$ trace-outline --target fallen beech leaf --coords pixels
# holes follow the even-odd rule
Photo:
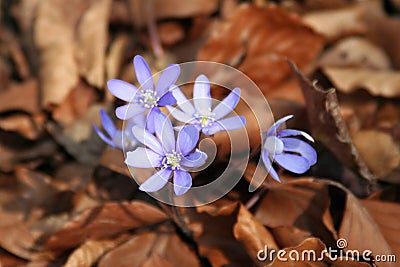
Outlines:
[[[9,131],[17,132],[27,139],[33,140],[38,138],[41,132],[39,130],[32,119],[27,115],[21,114],[16,114],[14,115],[9,116],[0,119],[0,127],[2,130]]]
[[[219,1],[215,0],[193,0],[189,2],[177,0],[155,0],[151,1],[132,0],[128,0],[129,6],[130,15],[134,22],[136,27],[141,27],[145,25],[148,21],[148,16],[149,12],[153,13],[154,19],[173,18],[183,18],[190,17],[198,15],[209,15],[217,10]]]
[[[104,88],[105,66],[105,55],[107,44],[109,11],[111,7],[111,0],[101,0],[99,1],[90,1],[90,5],[81,18],[77,30],[77,47],[76,54],[78,61],[79,72],[87,81],[91,85],[98,88]]]
[[[301,244],[295,247],[285,248],[284,250],[286,254],[282,257],[286,260],[281,261],[277,256],[272,264],[268,266],[274,267],[278,267],[291,266],[295,267],[316,266],[322,266],[320,267],[326,266],[324,262],[324,255],[323,251],[326,247],[319,239],[315,238],[309,238],[304,240]],[[316,253],[314,254],[301,253],[304,251],[313,251]],[[293,251],[297,251],[297,254],[293,253]],[[297,255],[299,255],[299,259],[296,259]],[[300,257],[304,254],[304,259]],[[315,254],[315,260],[313,259]],[[323,258],[319,260],[319,258]],[[289,256],[292,255],[292,257]]]
[[[233,228],[233,233],[235,237],[238,241],[242,242],[245,247],[247,252],[252,259],[256,259],[258,251],[264,247],[264,245],[268,245],[271,248],[276,248],[278,247],[271,233],[257,220],[253,217],[251,213],[242,206],[240,206],[239,211],[237,217],[237,221]]]
[[[170,46],[175,44],[182,40],[185,36],[185,32],[183,27],[180,23],[176,22],[163,22],[165,23],[160,23],[158,26],[158,30],[160,38],[161,43],[165,45]]]
[[[126,176],[130,176],[131,174],[127,166],[124,162],[125,160],[123,152],[119,150],[115,149],[105,149],[99,161],[99,164],[115,172],[122,174]]]
[[[365,207],[373,218],[378,226],[381,232],[392,249],[395,255],[400,255],[400,237],[399,239],[400,227],[398,223],[400,216],[400,204],[392,202],[372,200],[359,200]]]
[[[367,36],[384,49],[388,54],[395,68],[400,68],[400,55],[398,47],[400,46],[400,35],[398,34],[398,30],[400,26],[400,20],[397,18],[392,16],[388,16],[385,10],[382,9],[383,5],[376,8],[368,9],[364,17],[365,24],[368,28],[368,32]]]
[[[124,62],[125,51],[127,47],[129,40],[129,36],[125,34],[121,34],[117,36],[116,36],[115,40],[111,43],[109,50],[109,52],[106,59],[106,76],[107,80],[109,80],[118,77],[119,74],[121,70],[121,68]],[[114,98],[108,90],[104,90],[109,98],[114,99]],[[113,4],[116,3],[114,0]]]
[[[309,26],[316,31],[324,36],[329,40],[333,41],[339,39],[344,36],[349,35],[364,34],[368,31],[364,21],[364,15],[367,7],[364,5],[359,3],[349,7],[338,9],[325,10],[321,11],[316,11],[308,13],[303,16],[303,21]]]
[[[374,96],[393,97],[400,97],[400,72],[394,71],[386,71],[370,70],[362,68],[344,67],[324,67],[323,70],[324,74],[329,78],[339,91],[346,93],[352,92],[358,89],[365,89]]]
[[[278,247],[270,232],[261,225],[241,204],[223,201],[215,207],[214,203],[200,208],[198,212],[191,210],[187,210],[185,215],[189,222],[188,226],[193,231],[193,235],[199,247],[199,254],[208,259],[213,267],[219,267],[227,265],[232,266],[247,266],[252,265],[263,266],[264,264],[257,260],[257,252],[266,245],[271,248],[277,249]],[[210,205],[212,208],[205,208]]]
[[[200,264],[194,252],[174,233],[169,233],[167,228],[167,232],[161,230],[159,231],[139,234],[135,235],[129,240],[108,253],[101,259],[98,266],[101,267],[113,266],[128,267],[135,267],[148,266],[152,261],[159,262],[159,261],[169,263],[165,266],[188,266],[199,267]]]
[[[71,91],[62,103],[56,107],[53,111],[53,118],[63,126],[65,127],[70,125],[74,123],[78,119],[86,115],[93,104],[97,97],[96,93],[94,89],[82,83],[81,83]]]
[[[34,239],[25,224],[17,221],[9,225],[0,227],[0,247],[6,250],[15,255],[24,259],[31,259],[34,254],[32,250],[34,243]]]
[[[305,97],[307,110],[308,120],[310,124],[313,137],[324,144],[345,166],[359,174],[369,182],[377,178],[371,173],[366,164],[361,158],[352,141],[345,122],[340,113],[340,109],[335,89],[331,89],[326,91],[319,88],[314,84],[313,84],[303,75],[293,63],[289,62],[290,65],[297,78],[299,85],[303,92]]]
[[[129,229],[134,229],[139,227],[158,223],[167,219],[166,215],[158,209],[144,202],[138,201],[114,203],[107,203],[101,206],[86,210],[78,214],[67,223],[62,229],[51,236],[46,244],[46,248],[53,251],[62,250],[74,247],[84,242],[87,238],[94,239],[100,239],[114,236]]]
[[[30,267],[26,265],[26,260],[24,260],[4,250],[1,250],[0,253],[0,265],[1,267],[18,266],[25,266]],[[38,267],[40,267],[39,265]]]
[[[68,258],[68,259],[64,266],[67,267],[89,267],[93,265],[101,256],[125,240],[127,238],[123,236],[116,239],[106,240],[89,240],[87,241],[73,252]]]
[[[264,94],[269,94],[278,85],[290,76],[290,70],[286,63],[286,58],[290,58],[298,64],[303,71],[310,71],[313,61],[320,51],[323,45],[323,41],[321,37],[306,26],[303,23],[296,15],[289,13],[274,5],[269,5],[265,8],[247,4],[239,6],[229,18],[216,28],[208,41],[198,54],[197,60],[213,61],[227,64],[235,67],[249,76],[260,88]]]
[[[34,40],[39,51],[41,68],[39,70],[40,80],[42,91],[42,98],[41,100],[42,106],[47,107],[51,104],[59,104],[66,98],[69,93],[78,83],[78,76],[79,70],[75,58],[74,28],[87,4],[88,1],[67,1],[57,0],[48,2],[44,1],[38,3],[36,17],[34,21]]]
[[[400,107],[394,103],[389,102],[387,103],[383,103],[379,108],[376,113],[376,122],[378,127],[387,128],[395,128],[398,123],[400,116]]]
[[[174,267],[170,262],[165,259],[161,257],[156,254],[157,255],[155,255],[149,259],[146,260],[142,265],[142,267]]]
[[[346,204],[341,225],[339,231],[339,238],[344,238],[347,242],[346,250],[352,250],[356,249],[361,252],[365,250],[369,250],[372,251],[372,256],[377,255],[390,255],[394,252],[383,235],[379,227],[365,208],[353,195],[347,194]],[[396,266],[396,264],[392,262],[387,262],[385,263],[381,262],[379,266]]]
[[[271,187],[261,201],[254,215],[260,222],[269,227],[294,226],[303,231],[307,231],[320,238],[324,241],[329,244],[336,238],[336,231],[329,211],[330,201],[327,186],[312,179],[297,179],[277,186]]]
[[[38,83],[36,79],[31,79],[21,83],[16,83],[10,84],[7,90],[1,91],[0,96],[0,112],[17,111],[25,111],[32,114],[40,112],[39,105],[39,92]]]
[[[365,161],[371,171],[378,177],[382,180],[386,181],[385,177],[389,175],[395,168],[399,167],[400,163],[400,149],[398,145],[389,134],[373,130],[361,130],[352,136],[354,144],[362,157]],[[388,182],[400,182],[400,177],[397,177],[397,179],[393,180],[392,179]]]
[[[367,68],[383,70],[391,68],[391,64],[390,60],[388,56],[383,49],[377,46],[367,39],[362,37],[356,37],[352,36],[339,41],[335,45],[325,52],[319,61],[320,66],[348,66],[367,67]]]
[[[273,235],[280,247],[294,247],[299,245],[308,238],[311,237],[311,233],[300,229],[296,227],[292,226],[279,226],[281,227],[276,227],[271,229]]]

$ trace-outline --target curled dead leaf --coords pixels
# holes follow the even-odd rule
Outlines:
[[[209,15],[216,11],[218,7],[218,0],[193,0],[189,2],[177,0],[155,0],[149,1],[133,0],[129,0],[129,10],[135,26],[140,27],[144,26],[147,23],[150,11],[155,19],[170,18],[181,18],[190,17],[198,15]]]
[[[297,78],[298,83],[304,94],[306,102],[308,120],[310,124],[313,137],[324,144],[342,163],[352,170],[359,174],[369,182],[377,178],[371,173],[366,164],[360,156],[356,148],[352,142],[347,126],[341,115],[336,93],[334,88],[326,91],[311,83],[297,68],[293,63],[289,62]]]
[[[359,3],[352,6],[339,9],[335,9],[318,11],[311,12],[303,16],[304,22],[313,29],[320,33],[324,36],[329,40],[336,40],[346,35],[363,34],[367,33],[367,27],[364,21],[364,16],[366,8],[365,5]]]
[[[40,80],[42,91],[42,97],[41,102],[44,107],[48,107],[51,104],[58,104],[62,102],[73,88],[77,85],[79,71],[75,59],[74,28],[85,7],[87,1],[71,1],[67,2],[60,0],[50,2],[44,1],[38,3],[36,17],[34,21],[34,40],[39,50],[41,68],[39,70]]]
[[[383,235],[392,249],[395,255],[400,255],[400,237],[399,239],[400,228],[398,222],[400,218],[400,204],[392,202],[373,200],[361,200],[360,201],[375,221]]]
[[[244,4],[237,8],[232,15],[216,28],[208,41],[199,53],[197,59],[202,60],[214,61],[227,64],[237,68],[242,71],[252,79],[260,88],[264,94],[268,94],[278,85],[290,76],[290,69],[286,64],[286,58],[290,58],[298,64],[303,71],[310,71],[314,60],[320,51],[323,45],[323,39],[309,28],[294,14],[292,14],[274,5],[269,5],[265,7],[258,7],[254,5]]]
[[[371,256],[382,255],[392,255],[394,252],[385,238],[377,224],[364,206],[352,194],[347,194],[346,204],[341,225],[339,231],[339,238],[343,238],[347,241],[346,244],[345,250],[352,250],[356,249],[362,252],[366,250],[373,251]],[[396,266],[396,263],[392,262],[381,262],[379,266]]]
[[[126,236],[122,236],[116,239],[106,240],[88,240],[78,248],[69,256],[67,261],[64,266],[67,267],[89,267],[93,265],[101,256],[128,238]]]
[[[77,44],[76,55],[78,62],[79,73],[84,77],[90,85],[99,88],[104,88],[105,68],[105,54],[107,45],[109,12],[111,7],[111,0],[102,0],[98,1],[92,1],[80,20],[77,30]]]
[[[163,221],[167,219],[166,215],[158,209],[144,202],[138,201],[114,203],[107,203],[101,206],[86,210],[78,214],[67,223],[62,229],[51,236],[46,245],[47,249],[55,251],[59,250],[63,250],[74,247],[84,242],[87,238],[94,239],[99,239],[112,237],[130,229],[134,229],[143,226],[155,224]]]
[[[40,112],[39,103],[39,92],[38,81],[35,79],[31,79],[22,83],[18,83],[10,84],[7,90],[1,91],[0,96],[0,112],[17,111],[24,111],[32,114]]]
[[[241,205],[237,217],[237,221],[233,228],[233,233],[235,237],[238,241],[242,242],[245,247],[247,252],[252,259],[256,259],[260,248],[262,248],[266,245],[270,248],[275,249],[279,248],[272,234],[247,210]]]
[[[32,120],[30,116],[22,114],[17,114],[9,116],[8,116],[4,118],[0,118],[0,127],[2,130],[16,132],[23,136],[24,137],[31,140],[37,139],[41,133],[34,121]]]
[[[163,266],[188,266],[199,267],[200,263],[195,254],[175,233],[171,233],[168,229],[161,229],[158,231],[138,234],[133,236],[126,242],[118,246],[103,257],[99,263],[99,267],[116,266],[127,267],[131,267],[154,266],[149,264],[152,262],[165,262],[168,264]]]
[[[400,72],[387,70],[388,71],[371,70],[363,68],[349,67],[324,67],[323,71],[335,86],[339,90],[345,93],[349,93],[359,89],[365,89],[374,96],[393,97],[400,97]]]
[[[248,266],[254,264],[257,266],[263,266],[264,264],[257,260],[257,252],[266,245],[272,248],[278,248],[277,244],[268,229],[264,228],[257,219],[240,204],[233,202],[219,200],[214,204],[210,204],[200,208],[198,213],[187,209],[185,215],[188,221],[188,226],[192,229],[194,238],[199,246],[199,253],[208,259],[213,267],[219,267],[231,264],[234,266]]]
[[[330,200],[327,186],[310,179],[297,179],[277,186],[271,187],[261,201],[254,215],[260,222],[269,227],[294,226],[303,231],[309,232],[325,241],[331,243],[336,236],[336,231],[334,227],[332,218],[329,211]]]
[[[361,156],[365,161],[371,171],[378,177],[383,180],[387,180],[384,178],[389,175],[393,170],[399,167],[400,163],[400,150],[399,146],[393,139],[390,135],[386,133],[373,130],[361,130],[356,133],[352,136],[354,144],[359,152]],[[397,179],[390,179],[389,182],[394,182],[399,183],[400,179],[398,176]]]
[[[319,64],[323,66],[352,66],[363,67],[382,70],[390,69],[391,65],[390,59],[384,50],[367,39],[362,37],[356,37],[352,36],[339,41],[326,51],[319,60]]]

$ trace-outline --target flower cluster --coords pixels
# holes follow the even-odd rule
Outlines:
[[[195,79],[192,102],[187,98],[175,83],[180,75],[180,67],[176,64],[171,65],[162,71],[156,84],[154,83],[153,76],[148,65],[142,56],[136,56],[133,62],[139,88],[129,83],[115,79],[108,81],[107,85],[110,92],[116,97],[128,103],[116,108],[115,112],[118,119],[125,120],[126,126],[124,130],[118,130],[111,119],[104,110],[100,111],[101,122],[105,132],[94,126],[95,131],[102,140],[113,147],[127,151],[125,163],[131,167],[140,168],[155,168],[154,174],[141,184],[139,189],[148,192],[158,191],[171,181],[176,195],[181,195],[187,192],[192,185],[191,169],[201,167],[207,161],[207,154],[197,149],[200,133],[211,136],[220,131],[233,130],[244,127],[246,121],[243,116],[234,116],[226,117],[234,110],[240,99],[240,89],[236,88],[223,100],[213,107],[213,99],[210,93],[210,83],[206,75],[200,75]],[[300,135],[311,141],[312,137],[302,131],[286,129],[276,132],[280,125],[293,116],[287,116],[274,124],[263,136],[265,141],[262,148],[262,159],[274,179],[279,180],[277,173],[272,167],[272,162],[277,162],[281,167],[296,173],[305,173],[316,161],[316,154],[314,149],[304,141],[291,137]],[[174,126],[168,116],[161,111],[160,107],[166,107],[172,117],[183,124]]]

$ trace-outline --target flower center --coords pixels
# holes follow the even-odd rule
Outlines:
[[[152,108],[156,106],[159,100],[159,99],[157,96],[155,91],[151,90],[145,90],[147,91],[143,91],[139,100],[140,104],[141,102],[145,108]]]
[[[194,114],[194,116],[198,121],[202,127],[212,126],[210,125],[215,121],[214,116],[213,112],[212,114],[211,109],[205,112],[199,113]]]
[[[182,154],[175,151],[171,152],[173,153],[169,153],[165,154],[165,157],[163,161],[163,167],[166,168],[170,167],[171,168],[174,170],[179,169],[180,167],[180,163],[182,156]]]
[[[270,154],[280,154],[283,152],[284,146],[283,142],[278,137],[274,136],[268,136],[266,140],[264,146]]]

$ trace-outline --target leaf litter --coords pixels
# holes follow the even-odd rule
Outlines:
[[[277,258],[258,260],[258,253],[266,247],[287,252],[311,250],[324,255],[321,261],[290,262],[291,266],[397,266],[394,262],[363,261],[359,258],[331,260],[323,250],[337,247],[337,240],[342,237],[348,242],[344,250],[371,250],[374,258],[381,255],[400,255],[399,201],[398,192],[400,163],[399,46],[399,1],[240,1],[232,0],[180,1],[92,0],[78,1],[23,1],[2,1],[0,27],[0,213],[0,266],[290,266]],[[105,84],[108,79],[121,78],[134,83],[131,61],[136,54],[145,54],[152,69],[158,70],[183,59],[216,61],[233,66],[249,76],[259,87],[270,103],[274,117],[296,114],[292,124],[311,133],[315,139],[320,161],[304,176],[282,173],[283,183],[272,182],[269,175],[259,191],[249,194],[247,188],[252,176],[266,177],[266,171],[254,174],[255,162],[250,162],[242,180],[230,193],[216,202],[195,208],[174,208],[156,202],[138,189],[123,161],[123,153],[104,146],[92,131],[92,123],[99,124],[98,112],[101,108],[109,110],[117,104],[107,91]],[[228,137],[222,134],[214,137],[219,149],[215,165],[197,176],[196,180],[219,172],[230,153]],[[248,128],[250,144],[253,149],[260,145],[259,128],[252,123]],[[239,104],[238,113],[250,121],[254,120],[248,109]],[[222,99],[226,91],[213,90],[213,96]],[[256,108],[259,99],[252,99]]]

